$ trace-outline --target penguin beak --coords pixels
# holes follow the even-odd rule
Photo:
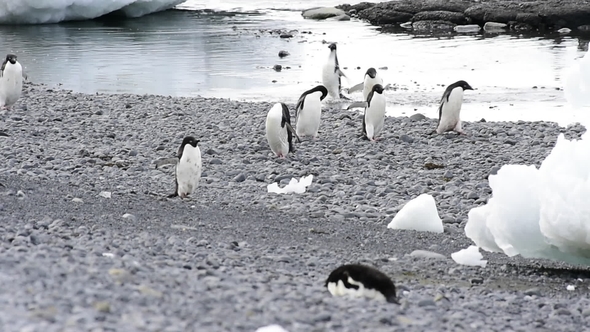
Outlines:
[[[475,90],[469,85],[467,85],[466,90]]]

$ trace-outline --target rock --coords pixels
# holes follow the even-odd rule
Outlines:
[[[532,296],[534,295],[540,297],[542,295],[539,289],[535,287],[533,288],[528,289],[523,292],[525,295]]]
[[[475,24],[470,24],[472,25],[459,25],[454,27],[454,31],[458,32],[459,33],[467,33],[478,32],[482,29],[481,28],[479,25]]]
[[[102,190],[99,194],[99,196],[105,198],[110,199],[112,195],[111,192],[103,191]]]
[[[420,307],[435,306],[437,305],[433,299],[423,299],[418,302],[418,306]]]
[[[412,26],[415,31],[427,32],[440,31],[452,31],[457,24],[447,21],[440,21],[428,20],[426,21],[421,21],[413,22]]]
[[[293,35],[289,33],[283,33],[282,35],[281,33],[279,37],[285,39],[294,37],[293,36]]]
[[[484,31],[501,31],[507,28],[507,24],[503,23],[493,22],[486,22],[484,26]]]
[[[415,140],[411,137],[405,134],[404,134],[400,136],[399,139],[404,142],[409,143],[413,143],[414,141]]]
[[[239,174],[233,178],[233,181],[236,182],[241,182],[245,181],[246,177],[243,173],[241,173]]]
[[[321,20],[329,18],[338,16],[345,15],[345,12],[341,9],[333,7],[316,7],[314,8],[308,9],[302,12],[302,16],[307,19],[312,19]]]
[[[409,117],[411,121],[421,121],[426,119],[428,118],[424,115],[419,113],[416,113]]]
[[[277,72],[283,71],[282,70],[282,66],[279,64],[277,64],[273,66],[273,69]]]
[[[414,15],[411,22],[424,21],[447,21],[456,24],[466,24],[471,23],[464,14],[459,12],[443,11],[423,11]]]
[[[331,20],[340,21],[350,21],[351,17],[345,14],[343,15],[341,15],[330,18]]]
[[[568,28],[562,28],[558,30],[558,33],[563,34],[569,34],[572,30]]]
[[[288,51],[282,50],[280,52],[279,50],[278,56],[281,58],[285,57],[291,54]]]
[[[590,25],[581,25],[577,27],[577,31],[578,30],[582,32],[590,32]]]

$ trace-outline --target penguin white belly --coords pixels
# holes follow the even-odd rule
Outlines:
[[[386,107],[386,103],[385,98],[382,94],[374,93],[369,108],[368,106],[365,112],[365,127],[366,133],[368,138],[372,140],[379,135],[383,128]]]
[[[328,284],[328,289],[330,293],[334,296],[349,296],[357,298],[362,297],[378,300],[385,301],[385,296],[381,293],[373,289],[365,288],[363,284],[352,279],[353,278],[348,277],[348,283],[353,285],[358,286],[358,289],[352,288],[347,288],[342,280],[338,280],[338,283],[332,282]]]
[[[363,91],[363,97],[364,97],[363,101],[366,101],[368,96],[372,89],[375,84],[378,84],[383,85],[383,81],[378,74],[377,76],[376,74],[375,78],[371,78],[370,76],[366,75],[364,80]]]
[[[287,131],[287,126],[281,128],[282,116],[282,108],[277,108],[275,111],[274,107],[269,113],[266,120],[266,135],[268,143],[272,151],[279,156],[287,156],[289,152],[289,147]]]
[[[460,112],[463,100],[463,89],[460,87],[458,87],[453,89],[449,95],[448,101],[444,101],[440,118],[440,122],[436,132],[440,134],[447,131],[452,130],[456,128],[461,129],[460,116]]]
[[[336,66],[334,57],[330,57],[328,61],[323,68],[323,84],[326,88],[328,90],[328,94],[333,98],[340,98],[340,78],[339,74],[335,69]]]
[[[176,168],[176,176],[178,187],[177,192],[179,196],[183,197],[192,193],[197,188],[201,175],[202,168],[200,148],[189,145],[185,145],[182,156],[179,161]]]
[[[0,78],[0,107],[5,106],[9,107],[16,103],[21,95],[22,91],[23,80],[22,75],[22,68],[19,62],[14,63],[16,64],[7,63],[3,74]]]
[[[318,133],[321,120],[321,103],[320,98],[321,92],[315,92],[317,93],[310,94],[305,97],[303,110],[299,110],[297,117],[297,121],[296,132],[298,136],[311,136],[316,137]]]

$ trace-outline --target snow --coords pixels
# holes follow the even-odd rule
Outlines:
[[[577,60],[566,72],[564,76],[564,95],[568,102],[575,108],[586,106],[590,106],[590,56],[587,51],[583,58]]]
[[[568,140],[560,133],[554,148],[538,169],[534,166],[516,165],[505,165],[496,174],[489,177],[492,196],[486,205],[472,209],[469,213],[465,233],[478,246],[487,251],[504,253],[509,256],[521,255],[526,258],[545,258],[573,263],[590,265],[590,205],[587,200],[590,195],[590,135],[587,131],[580,140]]]
[[[111,13],[116,13],[131,17],[139,17],[147,14],[171,8],[187,0],[77,0],[4,0],[0,2],[0,24],[32,24],[55,23],[64,21],[93,19]]]
[[[442,221],[439,216],[434,198],[430,195],[426,194],[421,194],[421,195],[405,204],[392,220],[387,227],[394,229],[400,229],[422,231],[426,231],[438,233],[442,233],[444,231]]]
[[[280,188],[276,182],[273,183],[267,186],[267,191],[270,193],[284,194],[285,193],[304,193],[309,185],[311,185],[313,179],[313,175],[309,175],[305,177],[301,177],[299,181],[295,178],[291,178],[290,182],[284,188]]]
[[[567,285],[566,288],[566,290],[570,291],[574,291],[576,288],[576,286],[572,285]]]
[[[270,325],[258,328],[256,331],[257,332],[289,332],[279,325],[275,324],[272,325]]]
[[[470,246],[467,248],[451,254],[451,258],[458,264],[472,266],[476,266],[485,267],[487,264],[487,260],[482,260],[483,256],[479,251],[479,247],[475,246]]]

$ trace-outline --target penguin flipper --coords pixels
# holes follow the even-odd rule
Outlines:
[[[368,106],[366,101],[358,101],[350,104],[347,108],[347,110],[349,110],[353,108],[366,108]]]
[[[299,137],[296,133],[295,129],[293,128],[289,122],[286,122],[286,125],[288,129],[297,140],[298,142],[302,142],[301,141]]]
[[[364,83],[359,83],[348,89],[348,94],[354,93],[355,92],[362,91],[364,87]]]
[[[335,72],[339,75],[337,76],[340,76],[347,77],[344,72],[341,71],[339,67],[337,67]]]

